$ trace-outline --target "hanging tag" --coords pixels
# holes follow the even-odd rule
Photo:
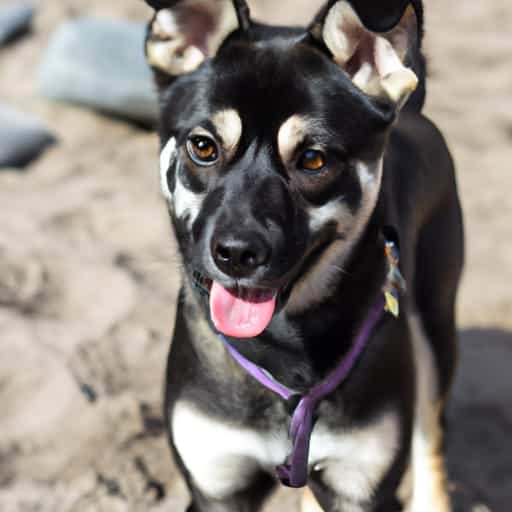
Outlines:
[[[395,318],[399,318],[399,302],[397,298],[390,292],[385,292],[385,302],[386,300],[385,308],[385,312],[392,314]]]
[[[399,269],[399,253],[398,248],[394,242],[390,241],[386,241],[385,250],[388,266],[388,272],[386,284],[383,290],[385,298],[385,311],[391,314],[396,318],[398,318],[400,313],[399,300],[399,293],[405,293],[406,289],[406,283]]]

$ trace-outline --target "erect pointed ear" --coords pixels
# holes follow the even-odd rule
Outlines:
[[[148,61],[155,71],[158,79],[167,76],[169,79],[195,71],[206,59],[214,56],[228,35],[238,28],[237,14],[231,0],[145,0],[158,11],[150,23],[146,43],[146,53]]]
[[[387,32],[379,33],[368,30],[347,0],[340,0],[336,2],[330,2],[329,6],[322,11],[311,27],[310,31],[314,38],[325,45],[332,55],[335,61],[351,78],[354,84],[368,95],[390,101],[400,109],[418,86],[418,78],[408,64],[410,50],[416,46],[419,35],[416,15],[413,7],[409,6],[396,27]]]

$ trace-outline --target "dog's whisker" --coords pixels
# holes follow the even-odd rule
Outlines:
[[[334,270],[335,270],[344,275],[349,276],[350,276],[350,272],[349,272],[345,269],[339,266],[333,264],[329,267]]]

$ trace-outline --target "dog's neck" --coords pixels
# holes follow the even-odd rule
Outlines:
[[[325,300],[306,311],[292,317],[283,312],[276,317],[270,329],[255,342],[234,341],[233,345],[246,357],[269,371],[284,384],[300,391],[306,390],[327,375],[350,349],[354,334],[365,319],[381,290],[386,278],[386,260],[384,250],[384,240],[378,225],[371,221],[366,230],[353,250],[349,261],[343,265],[346,270]]]

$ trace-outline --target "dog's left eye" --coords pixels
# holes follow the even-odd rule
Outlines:
[[[216,144],[210,137],[197,135],[189,138],[187,142],[187,149],[190,157],[197,165],[204,166],[213,165],[218,160],[219,152]]]
[[[301,157],[298,164],[300,169],[310,172],[317,172],[322,170],[326,165],[326,158],[325,154],[321,151],[317,150],[307,150]]]

